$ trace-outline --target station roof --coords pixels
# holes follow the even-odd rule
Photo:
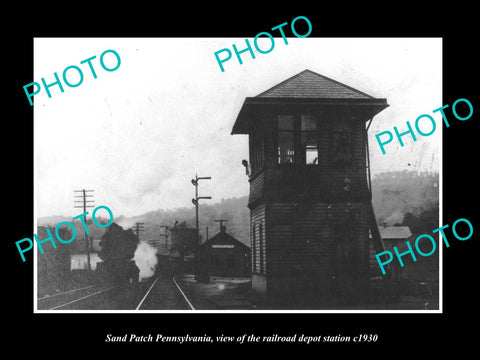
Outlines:
[[[259,106],[294,104],[300,105],[307,104],[314,104],[330,106],[359,106],[363,108],[369,106],[368,115],[369,119],[388,106],[386,99],[380,98],[375,98],[365,93],[322,75],[306,69],[254,97],[248,97],[246,98],[233,127],[232,134],[247,134],[251,121],[252,115]]]
[[[205,249],[208,248],[228,248],[224,246],[226,245],[230,245],[237,246],[242,248],[249,249],[249,247],[229,234],[224,231],[220,231],[220,232],[205,242],[205,243],[201,244],[201,248]]]
[[[405,239],[409,238],[412,234],[410,228],[407,226],[394,226],[388,227],[380,226],[379,229],[382,239],[386,240],[391,239]]]

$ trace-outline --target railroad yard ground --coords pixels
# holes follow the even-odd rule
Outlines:
[[[251,282],[250,278],[211,277],[209,283],[197,282],[194,275],[190,274],[181,276],[177,276],[186,295],[197,310],[255,310],[257,306],[257,302],[251,288]]]
[[[346,304],[325,306],[319,307],[305,302],[299,301],[294,304],[290,303],[288,305],[276,302],[265,303],[252,292],[250,278],[211,277],[209,283],[196,282],[194,275],[189,274],[181,276],[177,276],[179,283],[197,311],[198,310],[321,310],[423,310],[438,310],[438,296],[430,296],[426,295],[425,291],[410,288],[402,295],[387,303],[378,301],[368,301],[363,304],[357,305],[352,305]],[[433,288],[438,287],[438,285],[433,284]],[[426,284],[419,284],[423,286]]]
[[[438,284],[432,283],[409,283],[407,288],[404,284],[397,284],[395,290],[401,294],[387,302],[374,300],[380,298],[373,296],[363,303],[354,305],[336,301],[329,305],[308,302],[301,297],[283,303],[279,300],[266,303],[252,291],[250,278],[244,277],[240,278],[211,276],[209,282],[200,282],[195,279],[195,275],[169,271],[159,271],[152,277],[135,284],[128,283],[114,284],[87,281],[87,278],[72,283],[77,287],[52,291],[47,294],[39,294],[37,301],[37,310],[44,310],[82,310],[109,311],[113,310],[140,311],[160,311],[223,310],[365,310],[438,310],[439,303],[438,296]]]

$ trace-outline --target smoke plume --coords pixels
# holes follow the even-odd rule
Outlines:
[[[134,256],[134,260],[137,266],[140,270],[139,276],[141,280],[150,277],[154,275],[157,262],[157,255],[156,257],[157,250],[146,242],[140,241],[135,252]]]

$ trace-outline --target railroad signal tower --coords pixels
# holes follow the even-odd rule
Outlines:
[[[211,178],[210,176],[204,177],[199,177],[197,174],[194,179],[191,180],[191,182],[195,187],[195,198],[192,199],[192,203],[195,205],[196,223],[197,245],[200,246],[199,222],[199,200],[204,199],[211,199],[211,197],[209,196],[198,196],[198,190],[199,180],[210,180]]]
[[[250,184],[249,207],[251,216],[250,227],[252,270],[252,288],[263,296],[283,297],[287,294],[301,300],[306,297],[330,299],[342,293],[354,299],[366,292],[370,268],[370,254],[384,246],[374,217],[371,201],[367,131],[373,117],[388,106],[386,99],[375,98],[308,69],[255,96],[246,98],[233,127],[232,134],[249,134],[249,161],[243,160]]]

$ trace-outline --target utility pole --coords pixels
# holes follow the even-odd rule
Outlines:
[[[210,176],[206,177],[199,177],[196,174],[195,179],[190,180],[195,187],[195,197],[196,198],[192,199],[192,203],[195,205],[196,215],[196,231],[197,243],[198,247],[200,247],[200,243],[199,222],[199,216],[198,212],[199,202],[200,199],[211,199],[211,197],[209,196],[203,197],[199,197],[198,194],[198,181],[201,180],[211,179],[211,177]]]
[[[142,222],[136,222],[136,225],[133,227],[132,228],[136,234],[138,240],[140,240],[139,237],[139,232],[144,231],[144,227],[143,229],[144,223]]]
[[[86,208],[90,208],[94,207],[93,205],[89,205],[86,203],[92,203],[95,201],[93,200],[87,200],[87,198],[89,198],[93,197],[93,195],[88,193],[94,192],[94,190],[87,190],[84,189],[80,190],[74,190],[74,193],[81,193],[81,195],[74,195],[74,198],[83,198],[83,200],[74,200],[74,203],[82,203],[82,205],[77,205],[79,206],[74,205],[74,208],[81,208],[83,209],[83,213],[86,214],[87,212]],[[90,250],[90,246],[88,236],[85,228],[85,232],[84,234],[85,238],[87,261],[87,270],[91,270]],[[86,215],[84,215],[84,222],[86,225]]]
[[[163,234],[161,234],[159,235],[164,237],[164,249],[167,250],[168,250],[168,232],[169,226],[165,225],[160,225],[160,228],[164,228],[165,233]]]
[[[214,222],[219,222],[220,224],[220,231],[222,231],[223,225],[223,223],[229,221],[224,219],[220,219],[218,220],[214,220]]]

